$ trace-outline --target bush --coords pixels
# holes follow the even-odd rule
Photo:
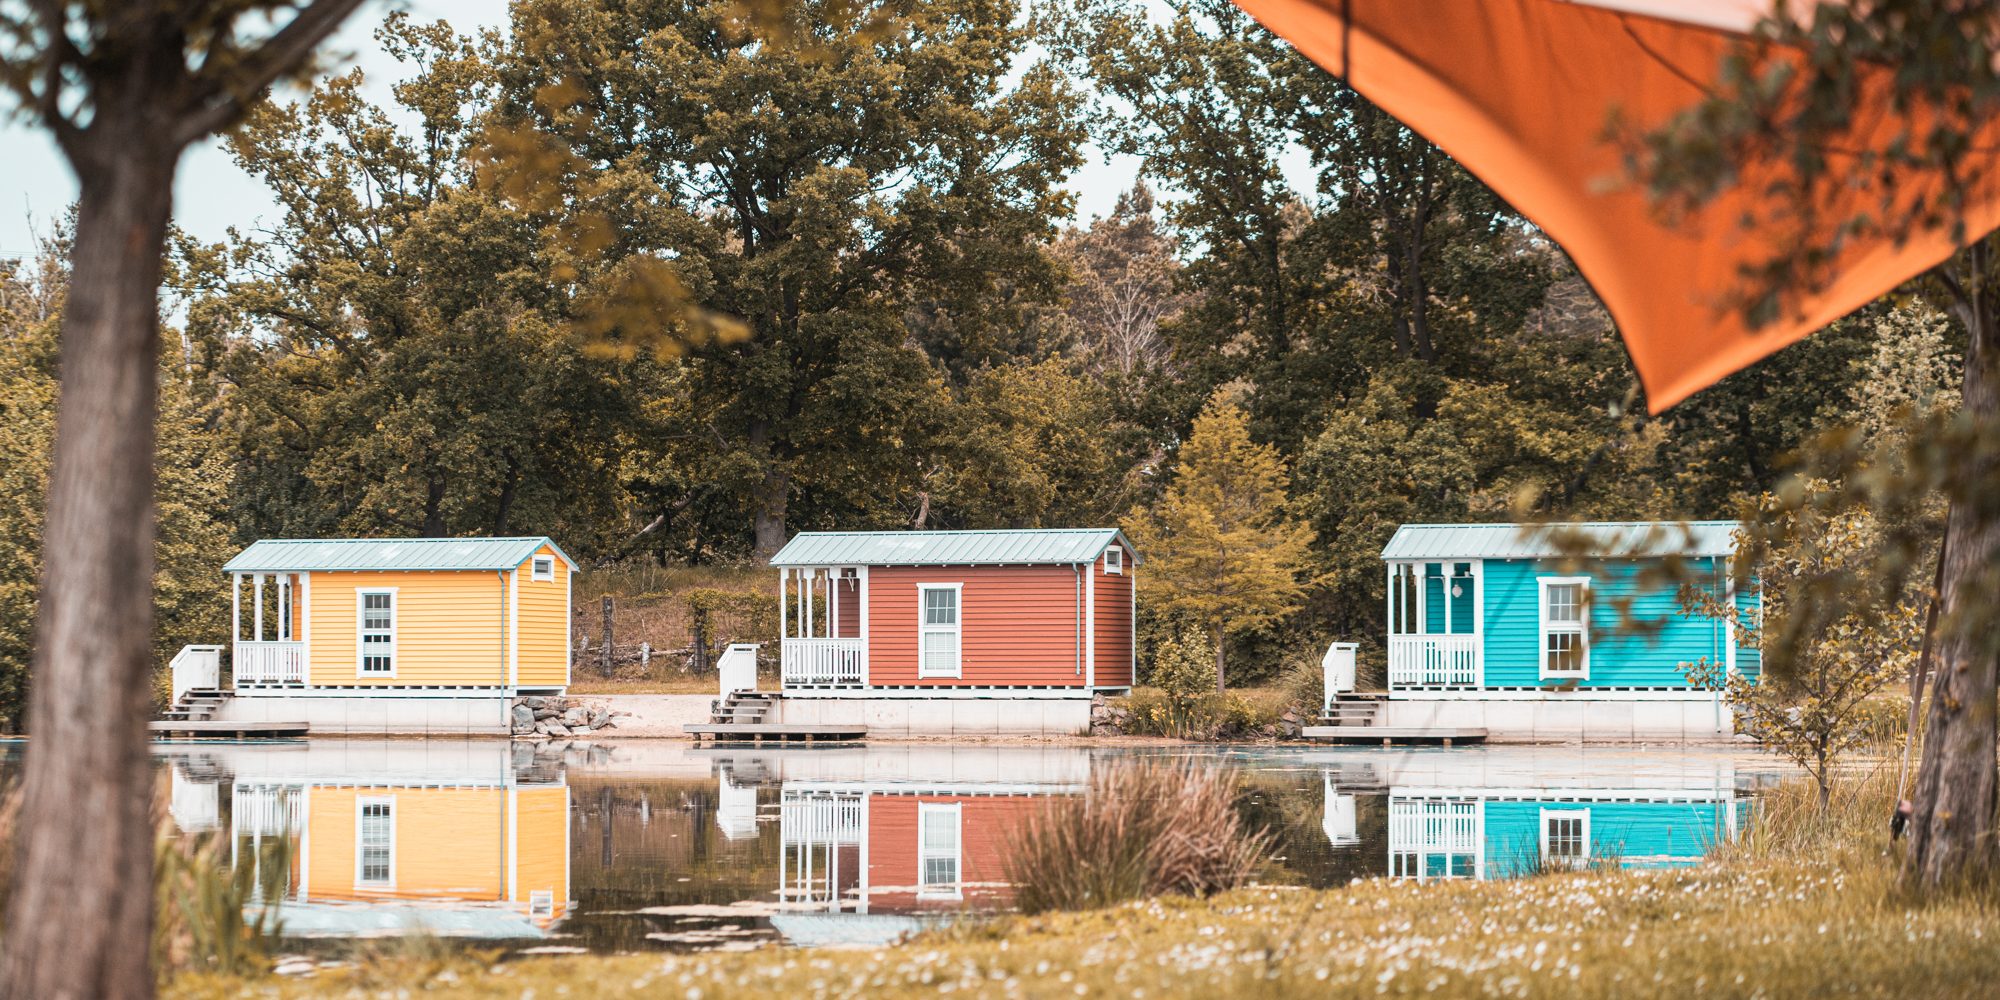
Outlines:
[[[1006,868],[1020,908],[1027,913],[1104,907],[1129,900],[1168,894],[1203,896],[1244,885],[1270,847],[1268,832],[1248,830],[1236,809],[1238,784],[1235,772],[1184,761],[1148,761],[1114,765],[1094,772],[1083,796],[1051,796],[1022,824],[1010,841]]]

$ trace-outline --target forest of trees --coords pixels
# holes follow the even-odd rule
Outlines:
[[[1194,2],[1168,20],[1121,0],[1081,0],[1035,9],[971,0],[927,4],[920,30],[888,36],[861,25],[824,25],[808,58],[754,44],[723,3],[521,2],[510,31],[467,36],[392,14],[378,35],[407,71],[388,106],[371,105],[358,70],[258,111],[228,140],[238,163],[272,190],[280,216],[216,245],[176,236],[167,269],[160,465],[159,648],[221,635],[228,546],[265,536],[548,534],[585,562],[730,563],[766,556],[797,530],[1150,524],[1172,544],[1170,496],[1229,495],[1228,466],[1176,494],[1183,442],[1207,407],[1251,442],[1216,452],[1250,454],[1275,532],[1305,548],[1259,568],[1280,613],[1230,617],[1230,680],[1254,680],[1336,638],[1380,634],[1380,545],[1404,521],[1732,516],[1779,481],[1791,451],[1824,426],[1876,423],[1922,379],[1949,385],[1963,336],[1917,306],[1875,306],[1652,418],[1610,320],[1560,252],[1447,157],[1223,3]],[[63,287],[61,231],[43,259],[0,266],[0,723],[15,720],[26,673]],[[1093,148],[1141,157],[1142,178],[1109,216],[1077,221],[1067,182]],[[723,317],[710,336],[663,336],[629,291],[651,287]],[[1295,189],[1279,164],[1303,149],[1315,183]]]

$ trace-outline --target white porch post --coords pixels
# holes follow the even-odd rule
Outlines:
[[[242,639],[240,606],[241,588],[241,573],[230,573],[232,588],[232,628],[231,641],[232,645]]]
[[[830,573],[828,591],[828,638],[840,638],[839,593],[843,577],[844,570],[837,568]]]
[[[861,680],[864,687],[871,683],[869,669],[869,581],[869,567],[863,566],[858,569],[859,611],[859,637],[861,645]],[[865,886],[866,870],[865,863],[862,869]]]
[[[782,567],[779,571],[780,579],[779,609],[780,613],[780,631],[779,636],[781,648],[783,640],[787,637],[789,625],[789,617],[787,604],[790,570]]]
[[[265,574],[261,573],[254,574],[254,578],[253,641],[263,642],[264,630],[263,626],[264,610],[264,592]]]
[[[301,644],[299,655],[300,659],[302,680],[310,685],[311,676],[310,649],[311,628],[310,601],[310,571],[301,571],[299,575],[300,592],[299,596],[298,621],[295,625],[296,637]]]
[[[1473,611],[1475,644],[1474,651],[1475,681],[1476,685],[1483,688],[1485,684],[1484,675],[1484,600],[1486,595],[1483,576],[1483,559],[1472,561]]]

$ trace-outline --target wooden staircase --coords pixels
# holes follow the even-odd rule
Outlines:
[[[228,692],[213,688],[193,688],[185,692],[179,702],[160,715],[159,722],[198,722],[210,720],[217,709],[232,695]]]
[[[1373,726],[1382,701],[1387,697],[1386,692],[1348,692],[1337,695],[1321,718],[1321,724],[1327,726],[1361,728]]]
[[[772,694],[751,691],[734,691],[727,696],[712,703],[711,725],[755,725],[763,723],[773,704]]]

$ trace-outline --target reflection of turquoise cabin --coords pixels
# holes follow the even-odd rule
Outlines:
[[[1722,621],[1681,614],[1677,584],[1658,571],[1677,563],[1682,575],[1747,616],[1757,608],[1756,592],[1735,593],[1731,572],[1736,521],[1547,524],[1414,524],[1401,526],[1382,551],[1387,577],[1387,698],[1375,724],[1399,727],[1484,727],[1496,739],[1634,739],[1718,736],[1731,732],[1730,717],[1715,691],[1688,682],[1685,665],[1705,659],[1731,673],[1756,673],[1758,653]]]
[[[1712,797],[1591,797],[1589,793],[1528,798],[1457,797],[1393,788],[1389,800],[1389,876],[1401,878],[1500,878],[1556,867],[1582,867],[1594,864],[1644,868],[1685,866],[1697,863],[1714,844],[1733,838],[1740,827],[1739,802],[1733,793],[1719,791]]]

